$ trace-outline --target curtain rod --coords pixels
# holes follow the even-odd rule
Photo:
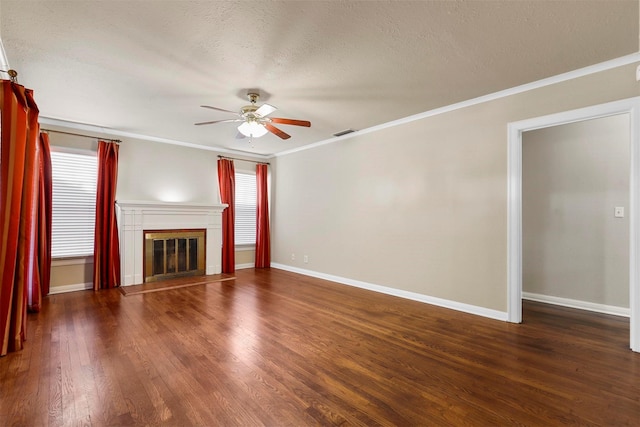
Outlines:
[[[122,142],[121,140],[105,138],[101,138],[93,136],[74,133],[61,131],[42,128],[41,127],[41,131],[48,132],[50,132],[75,136],[100,140],[106,141],[118,144],[118,145]]]
[[[17,71],[16,71],[12,69],[7,69],[9,70],[0,70],[0,72],[6,73],[9,75],[10,79],[10,81],[14,83],[18,83],[17,77],[18,75]],[[2,47],[1,44],[1,40],[0,43],[0,47]],[[2,50],[2,53],[4,53],[4,50]]]
[[[236,160],[250,162],[258,164],[263,164],[270,165],[270,163],[268,162],[264,162],[249,160],[231,157],[226,156],[218,155],[218,158],[225,159]]]

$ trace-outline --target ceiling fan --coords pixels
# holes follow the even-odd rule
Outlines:
[[[218,123],[233,122],[242,122],[238,127],[239,137],[248,137],[255,138],[260,137],[269,132],[283,139],[287,139],[291,136],[272,124],[281,124],[310,127],[311,123],[308,121],[283,118],[266,117],[278,109],[270,104],[264,104],[258,107],[256,104],[259,98],[259,94],[254,92],[249,92],[247,95],[251,104],[241,108],[240,112],[236,112],[216,107],[202,105],[201,107],[224,112],[235,114],[240,117],[234,119],[218,120],[196,123],[194,125],[206,125]]]

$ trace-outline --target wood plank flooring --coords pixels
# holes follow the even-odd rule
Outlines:
[[[233,274],[220,274],[216,275],[204,275],[175,278],[154,282],[128,286],[123,286],[118,288],[123,295],[128,296],[156,292],[160,292],[168,290],[174,290],[178,288],[211,284],[217,282],[236,279]]]
[[[27,348],[0,359],[0,426],[90,425],[95,426],[156,425],[179,426],[292,426],[315,425],[453,426],[556,425],[605,426],[640,425],[640,355],[629,351],[629,319],[525,302],[523,325],[509,324],[278,270],[237,270],[235,280],[125,297],[119,290],[77,292],[46,297],[42,313],[29,316]]]

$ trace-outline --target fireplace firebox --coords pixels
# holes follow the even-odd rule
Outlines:
[[[205,267],[206,229],[190,229],[188,230],[144,230],[144,282],[153,282],[176,277],[192,275],[205,275]]]

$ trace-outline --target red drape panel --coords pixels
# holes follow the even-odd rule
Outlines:
[[[112,288],[120,285],[120,258],[117,222],[115,211],[115,205],[117,181],[119,146],[115,143],[99,141],[98,146],[98,172],[96,206],[94,253],[93,286],[94,290]]]
[[[257,192],[257,207],[256,230],[256,240],[255,263],[255,268],[266,268],[270,267],[270,237],[269,218],[268,195],[268,165],[264,164],[258,164],[256,168]]]
[[[36,167],[37,173],[36,190],[32,198],[36,203],[33,244],[34,253],[31,255],[33,271],[33,280],[28,282],[27,292],[28,310],[36,312],[40,311],[43,296],[49,293],[51,258],[51,230],[52,208],[52,189],[51,162],[49,146],[49,138],[47,134],[39,134],[36,147],[37,151]]]
[[[26,334],[27,292],[32,287],[37,266],[35,261],[37,221],[38,155],[38,110],[32,96],[32,91],[18,84],[3,80],[1,84],[0,97],[1,124],[0,171],[0,260],[0,355],[4,355],[8,352],[22,349]]]
[[[39,160],[39,198],[38,221],[38,259],[40,284],[39,288],[42,296],[48,295],[50,286],[51,255],[52,211],[52,171],[49,138],[49,134],[41,133],[39,140],[40,153]],[[40,308],[33,306],[34,311]]]
[[[235,270],[235,236],[234,232],[235,212],[235,174],[233,161],[228,159],[219,159],[217,163],[218,176],[221,202],[229,206],[222,212],[222,273],[233,273]]]

